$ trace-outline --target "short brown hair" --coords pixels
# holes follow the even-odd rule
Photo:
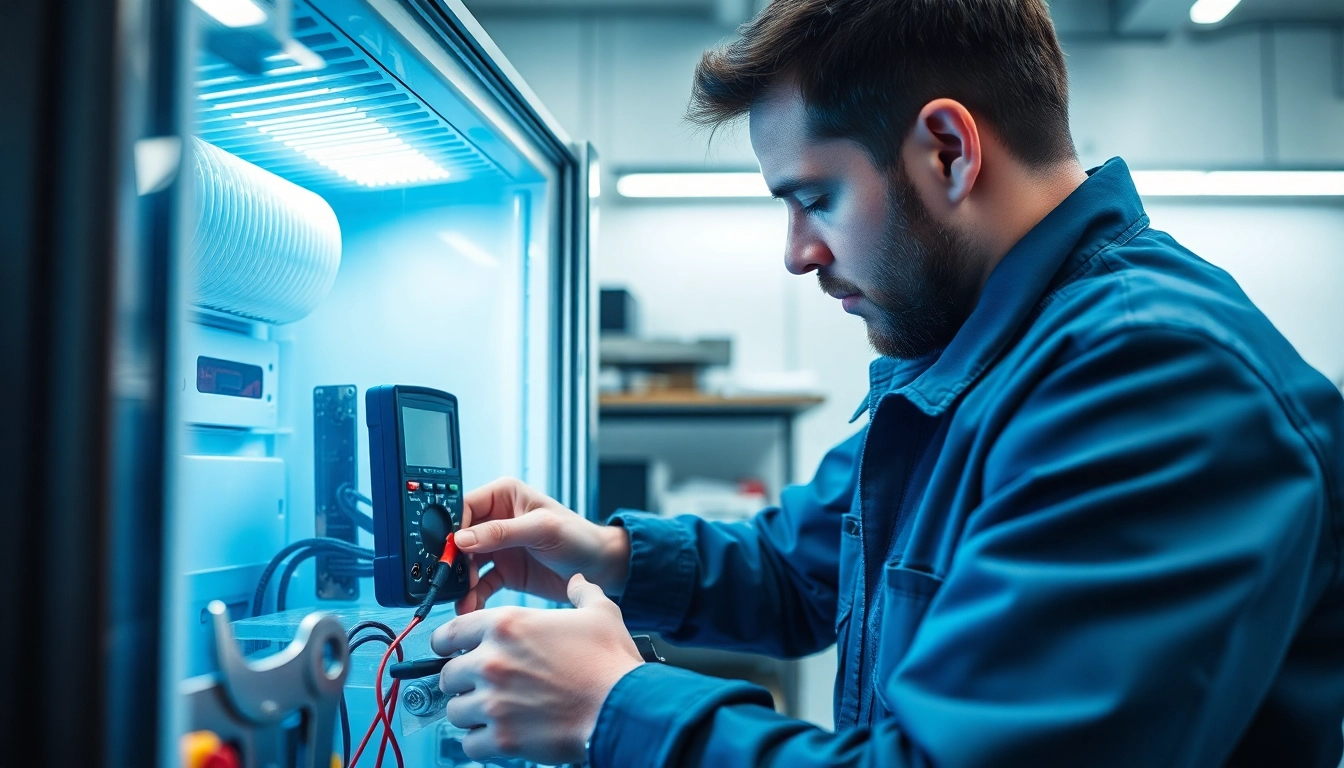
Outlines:
[[[813,134],[823,138],[851,138],[865,147],[880,168],[896,168],[901,145],[923,106],[936,98],[956,99],[994,128],[1014,155],[1027,164],[1041,166],[1075,156],[1069,129],[1067,71],[1045,0],[776,0],[740,29],[738,40],[706,52],[697,67],[688,117],[693,122],[711,128],[744,115],[777,83],[796,79],[806,104]]]

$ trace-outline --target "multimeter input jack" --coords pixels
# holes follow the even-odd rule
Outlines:
[[[421,577],[421,567],[419,563],[416,563],[412,565],[410,572],[412,579],[418,581]]]

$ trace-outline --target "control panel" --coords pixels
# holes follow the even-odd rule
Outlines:
[[[375,596],[382,606],[417,606],[427,593],[434,567],[448,535],[458,530],[462,521],[462,492],[457,400],[453,395],[432,389],[400,385],[385,385],[366,390],[366,410],[369,432],[375,548],[374,569]],[[459,554],[451,566],[454,570],[452,578],[438,596],[438,603],[463,597],[469,586],[466,554]]]

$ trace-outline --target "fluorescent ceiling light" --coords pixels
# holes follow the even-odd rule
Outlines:
[[[1214,24],[1220,22],[1239,4],[1240,0],[1197,0],[1190,9],[1190,19],[1196,24]]]
[[[1146,197],[1344,197],[1344,171],[1154,171],[1133,171],[1132,176],[1140,194]],[[617,192],[625,198],[678,198],[689,199],[770,197],[770,193],[760,173],[749,172],[727,173],[633,173],[620,175],[617,180]]]
[[[634,173],[622,175],[617,179],[617,192],[624,197],[635,198],[718,198],[771,197],[770,192],[760,172],[733,172],[729,173]]]
[[[1235,197],[1344,197],[1344,171],[1135,171],[1132,175],[1140,195],[1150,197],[1185,197],[1208,196]]]
[[[267,13],[252,0],[193,0],[194,4],[217,21],[227,27],[234,28],[250,27],[262,24],[267,20]]]

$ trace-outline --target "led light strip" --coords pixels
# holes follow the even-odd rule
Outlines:
[[[369,187],[448,179],[449,172],[400,138],[398,134],[359,108],[345,107],[311,114],[286,116],[247,121],[247,125],[355,183]],[[234,117],[254,117],[272,114],[274,109],[242,114],[235,113]],[[344,102],[343,98],[299,106],[333,106]]]
[[[1140,194],[1145,197],[1344,197],[1344,171],[1133,171],[1132,176]],[[770,197],[770,193],[761,175],[755,172],[729,172],[725,173],[634,173],[619,175],[616,186],[618,194],[627,198],[665,198],[669,199]]]

